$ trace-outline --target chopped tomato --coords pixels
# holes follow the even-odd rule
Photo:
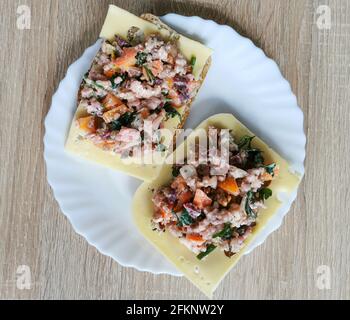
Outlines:
[[[102,99],[103,106],[104,104],[105,109],[109,110],[117,106],[119,106],[123,104],[123,102],[116,96],[110,93],[109,92],[103,100]]]
[[[203,237],[201,235],[197,234],[187,234],[186,236],[187,240],[191,240],[190,241],[202,243],[205,242],[205,238],[204,240]]]
[[[80,129],[81,130],[87,133],[95,133],[97,128],[97,122],[95,117],[93,116],[86,116],[88,117],[84,117],[77,119],[77,123]]]
[[[136,56],[137,52],[135,48],[123,48],[123,52],[121,56],[117,58],[113,61],[114,66],[118,69],[120,69],[124,71],[127,71],[129,67],[134,66],[135,66],[136,62]]]
[[[202,209],[210,205],[211,205],[212,201],[201,189],[197,189],[195,195],[193,202],[193,203],[197,208]]]
[[[171,188],[175,189],[177,192],[181,192],[185,189],[187,188],[187,184],[184,178],[180,175],[178,175],[174,180],[171,185]]]
[[[188,191],[182,192],[178,195],[178,201],[182,203],[183,204],[188,202],[192,199],[193,195],[191,191],[187,190]]]
[[[239,193],[239,188],[237,184],[235,179],[232,177],[228,177],[223,181],[221,181],[218,183],[218,187],[223,190],[230,194],[234,195],[238,195]]]

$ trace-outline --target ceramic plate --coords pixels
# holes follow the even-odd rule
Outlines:
[[[52,99],[52,104],[45,121],[44,154],[46,160],[48,181],[63,212],[68,218],[76,232],[86,238],[88,242],[104,254],[110,256],[122,265],[157,274],[164,273],[174,275],[182,275],[140,235],[132,222],[131,209],[132,196],[141,181],[74,157],[65,153],[64,146],[72,118],[76,109],[76,95],[82,78],[88,69],[101,44],[99,39],[94,45],[87,49],[81,57],[69,67],[66,75]],[[288,82],[282,76],[275,62],[270,59],[248,39],[241,36],[230,27],[197,17],[186,17],[174,14],[168,14],[161,19],[179,32],[198,40],[214,50],[212,65],[187,120],[186,127],[196,127],[201,121],[214,114],[226,112],[232,113],[252,131],[266,142],[292,164],[293,169],[303,176],[304,172],[303,162],[305,155],[305,136],[303,130],[303,115]],[[269,222],[263,231],[249,247],[247,253],[263,242],[269,234],[278,228],[296,196],[296,192],[289,197],[282,197],[283,206]]]

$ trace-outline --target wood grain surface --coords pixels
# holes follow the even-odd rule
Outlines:
[[[216,292],[215,299],[350,299],[350,156],[349,133],[350,119],[350,2],[346,0],[238,0],[234,1],[132,0],[116,1],[102,0],[0,0],[0,75],[0,124],[0,299],[177,299],[184,298],[193,299],[206,298],[185,279],[163,275],[157,276],[122,267],[110,258],[104,256],[73,231],[72,227],[62,213],[47,182],[43,154],[43,122],[50,106],[52,96],[70,64],[80,56],[98,37],[109,3],[114,3],[137,14],[149,12],[159,15],[171,12],[187,15],[196,15],[229,25],[250,38],[278,63],[284,76],[289,80],[305,116],[305,130],[307,137],[306,175],[301,185],[298,197],[280,229],[271,235],[264,244],[242,259],[235,269],[224,280]],[[16,26],[18,15],[16,11],[20,4],[27,4],[31,10],[31,29],[19,30]],[[331,10],[331,29],[319,29],[317,23],[317,7],[326,4]],[[31,288],[21,290],[17,283],[20,265],[29,265],[31,273]],[[330,289],[325,288],[317,282],[323,271],[329,271]]]

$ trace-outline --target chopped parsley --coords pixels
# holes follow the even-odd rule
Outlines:
[[[183,210],[183,211],[179,217],[178,218],[177,226],[182,227],[186,225],[191,225],[194,221],[190,215],[189,214],[187,210]]]
[[[148,67],[144,66],[143,67],[145,70],[148,77],[151,83],[152,81],[152,84],[155,79],[155,77],[152,72]]]
[[[272,196],[272,190],[268,188],[263,188],[259,191],[259,195],[260,199],[265,200],[266,200],[270,197]]]
[[[245,135],[240,140],[238,144],[238,147],[240,151],[244,150],[247,153],[248,157],[248,162],[254,166],[256,166],[263,165],[264,161],[264,159],[262,155],[262,151],[258,149],[254,148],[252,148],[251,143],[255,136],[251,136]]]
[[[140,51],[136,54],[136,65],[141,66],[146,62],[147,58],[147,56],[148,54],[144,52]]]
[[[258,149],[249,149],[251,150],[246,150],[248,154],[248,159],[255,165],[253,166],[258,166],[263,164],[264,163],[264,159],[262,155],[262,151]]]
[[[209,254],[216,249],[216,246],[212,244],[209,244],[207,247],[206,251],[204,252],[202,252],[197,255],[197,259],[201,260]]]
[[[257,216],[255,212],[253,210],[250,205],[251,203],[251,201],[254,195],[252,191],[249,191],[247,194],[247,196],[245,206],[245,210],[248,216],[248,217],[253,218],[255,219]]]
[[[272,176],[274,176],[274,171],[276,167],[276,163],[272,163],[272,164],[265,166],[264,167],[267,173],[268,173]]]
[[[179,175],[180,171],[179,167],[173,166],[172,171],[172,175],[173,177],[177,177]]]
[[[115,120],[109,124],[110,129],[113,130],[119,130],[123,127],[122,126],[128,127],[132,123],[135,118],[136,114],[136,112],[126,112],[116,120]]]
[[[233,229],[231,227],[230,223],[225,223],[224,228],[220,231],[218,232],[213,235],[213,238],[215,238],[219,237],[224,240],[228,240],[232,238]]]
[[[116,89],[119,86],[125,81],[127,76],[125,75],[127,74],[120,74],[118,75],[114,75],[110,80],[112,85],[112,89]],[[116,82],[115,84],[115,79],[118,77],[122,78],[122,81],[121,82],[117,84]]]
[[[168,117],[175,118],[173,117],[178,116],[180,118],[180,122],[182,118],[180,113],[167,101],[164,105],[164,107],[163,107],[166,112],[168,116]]]
[[[238,144],[238,148],[241,150],[248,150],[252,149],[251,144],[252,140],[256,137],[255,136],[249,137],[251,136],[245,135],[240,140]]]

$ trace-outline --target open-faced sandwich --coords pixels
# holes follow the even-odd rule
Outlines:
[[[282,205],[277,198],[280,192],[291,193],[297,188],[300,178],[289,171],[289,164],[245,127],[230,114],[219,114],[204,121],[170,157],[159,176],[154,182],[141,185],[135,195],[133,204],[134,220],[143,235],[181,271],[190,280],[207,295],[211,296],[220,281],[239,259],[247,246]]]
[[[124,171],[130,175],[149,181],[159,174],[160,166],[153,163],[140,163],[139,159],[133,163],[124,159],[138,156],[146,152],[159,152],[164,159],[172,139],[165,140],[158,134],[152,134],[150,147],[144,148],[145,127],[147,123],[153,132],[165,128],[173,131],[182,127],[189,113],[190,106],[198,91],[210,65],[211,49],[172,30],[153,15],[147,14],[138,17],[111,4],[100,35],[104,40],[89,70],[83,78],[78,95],[78,107],[72,123],[66,146],[68,151],[106,166]]]

